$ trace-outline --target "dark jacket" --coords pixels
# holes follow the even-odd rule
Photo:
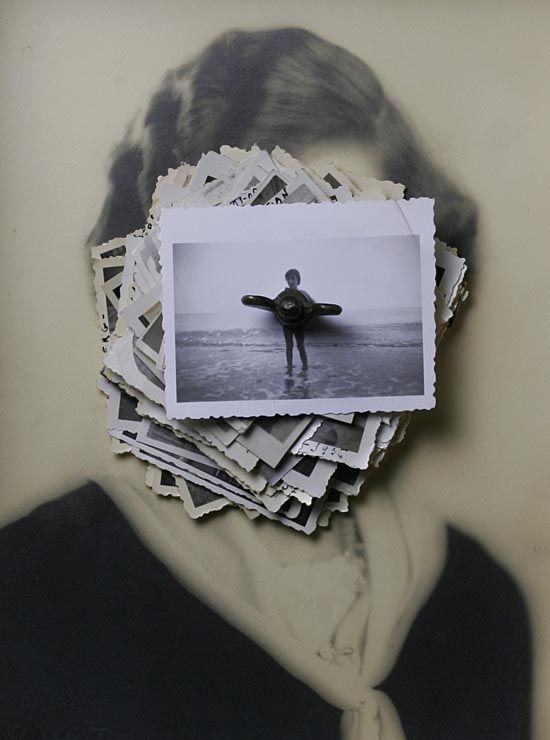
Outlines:
[[[340,711],[326,704],[315,693],[284,671],[271,657],[190,594],[143,545],[108,496],[92,483],[38,509],[0,531],[0,739],[8,740],[258,740],[338,740]],[[418,616],[395,667],[383,687],[397,707],[408,740],[528,740],[531,666],[529,630],[524,602],[513,580],[472,540],[450,528],[447,564],[433,595]]]

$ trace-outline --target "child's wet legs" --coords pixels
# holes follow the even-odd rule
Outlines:
[[[292,373],[293,356],[293,344],[292,331],[288,326],[283,326],[283,330],[285,339],[286,347],[287,373],[290,374]]]
[[[295,333],[297,346],[302,364],[302,368],[304,372],[308,370],[308,359],[305,347],[305,343],[304,328],[295,329]]]

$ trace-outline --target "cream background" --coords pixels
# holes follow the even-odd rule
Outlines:
[[[114,459],[105,434],[103,401],[94,388],[99,355],[89,264],[83,243],[105,196],[108,155],[132,116],[145,102],[167,69],[187,59],[218,33],[230,27],[304,26],[351,50],[372,66],[389,93],[410,116],[434,156],[471,193],[480,205],[479,274],[469,308],[456,324],[439,360],[438,410],[418,420],[381,479],[399,493],[428,503],[440,516],[479,538],[518,578],[528,598],[534,627],[537,688],[536,738],[550,738],[550,710],[541,703],[550,682],[550,462],[548,458],[549,422],[550,309],[548,231],[548,158],[550,4],[543,2],[321,2],[214,2],[99,0],[4,0],[0,33],[2,178],[1,192],[2,232],[2,468],[1,521],[12,519],[37,503],[105,471],[143,485],[143,466],[136,461]]]

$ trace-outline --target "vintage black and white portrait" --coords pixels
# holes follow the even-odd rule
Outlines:
[[[241,209],[238,216],[227,208],[182,210],[167,215],[161,225],[163,245],[163,311],[166,336],[166,366],[167,408],[169,416],[197,418],[215,416],[266,416],[277,414],[346,413],[352,411],[395,411],[432,407],[435,327],[433,317],[433,277],[434,273],[432,202],[427,198],[396,205],[393,201],[343,205],[323,204],[287,208]],[[416,218],[420,235],[408,233]],[[279,239],[265,238],[276,231]],[[183,235],[190,241],[178,242]]]
[[[549,736],[549,671],[547,384],[548,253],[545,244],[546,124],[550,110],[545,60],[549,14],[545,3],[459,5],[455,3],[277,3],[102,3],[25,0],[6,3],[6,32],[0,53],[5,74],[4,234],[8,244],[3,284],[10,347],[5,359],[5,464],[0,537],[0,736],[11,740],[56,738],[145,740],[288,740],[543,740]],[[467,260],[472,293],[433,362],[433,313],[428,312],[423,245],[411,232],[353,235],[278,238],[272,228],[247,239],[179,236],[163,246],[173,291],[168,315],[161,290],[131,304],[121,264],[147,221],[158,177],[225,145],[248,150],[255,144],[269,152],[277,145],[307,165],[326,162],[326,182],[337,188],[331,166],[362,176],[403,185],[406,203],[433,198],[435,234]],[[121,302],[140,337],[114,359],[135,361],[125,396],[115,369],[103,366]],[[283,183],[275,178],[239,197],[242,210],[284,212],[287,206],[271,206]],[[257,477],[311,488],[306,502],[255,496]],[[381,398],[393,400],[393,409],[420,409],[398,449],[408,420],[365,403],[363,414],[339,400]],[[239,482],[203,453],[208,447],[244,469]],[[179,426],[177,435],[159,405],[165,382]],[[325,306],[310,322],[293,325],[291,313]],[[437,284],[445,296],[456,287],[441,264]],[[303,413],[312,411],[300,427],[277,414]],[[88,248],[106,257],[92,275]],[[330,526],[316,529],[324,507],[333,513]],[[312,496],[329,475],[332,484],[321,500]],[[92,296],[94,279],[104,287],[97,307]],[[273,311],[282,306],[291,320],[281,322]],[[146,371],[149,395],[136,387]],[[103,319],[99,340],[95,309]]]

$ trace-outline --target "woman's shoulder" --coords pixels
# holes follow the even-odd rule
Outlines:
[[[337,737],[341,711],[325,703],[314,691],[285,671],[273,658],[188,591],[143,544],[107,494],[94,484],[90,484],[45,505],[0,530],[0,706],[0,738],[90,737],[177,740],[184,736],[198,740],[237,737],[241,740],[303,738],[307,740],[333,740]]]
[[[530,737],[531,673],[531,635],[525,599],[513,577],[487,553],[478,542],[453,527],[448,527],[448,554],[443,572],[431,596],[416,618],[394,668],[382,687],[396,705],[408,740],[442,740],[466,737],[470,740],[525,740]]]

